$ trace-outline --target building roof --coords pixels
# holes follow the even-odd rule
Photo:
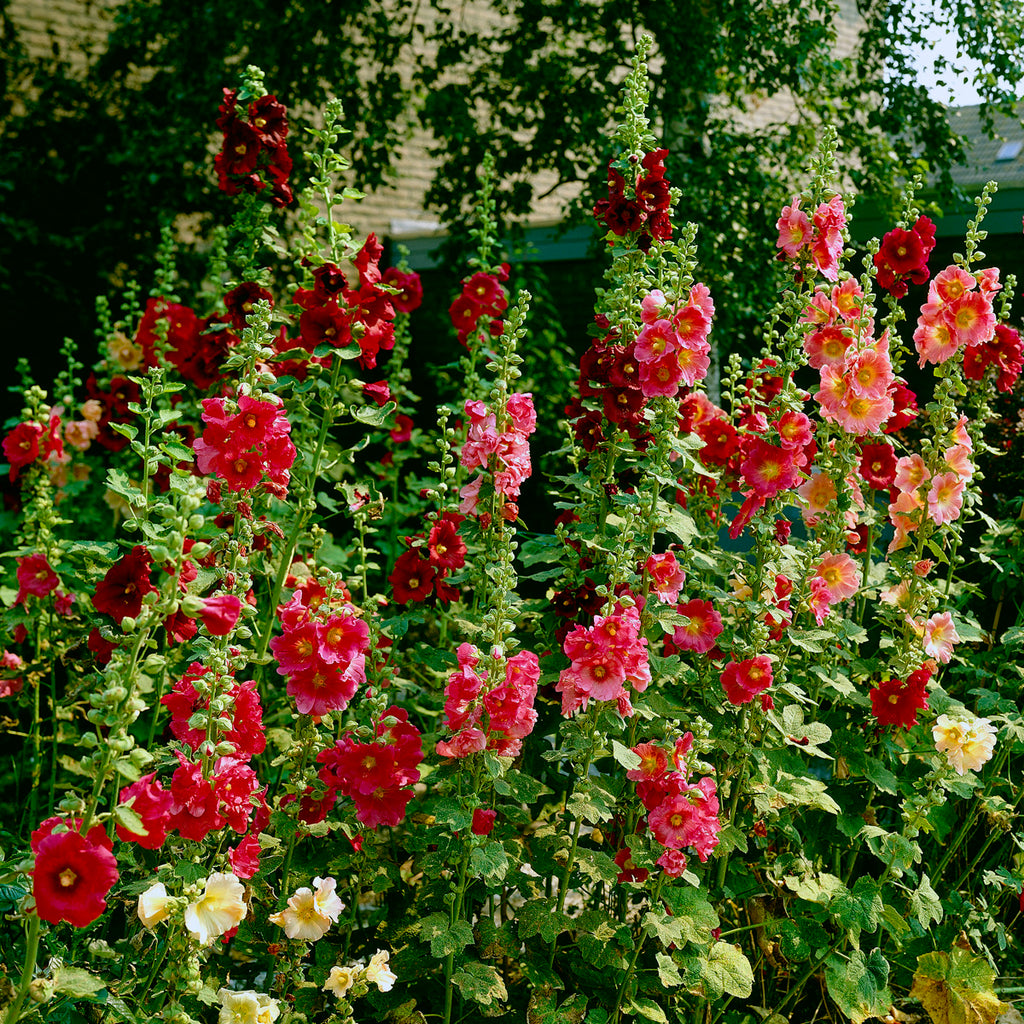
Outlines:
[[[1024,101],[1017,108],[1017,118],[998,113],[993,116],[996,138],[989,138],[981,115],[982,107],[978,105],[952,108],[947,112],[951,126],[965,141],[967,161],[953,168],[952,175],[956,184],[968,190],[991,180],[997,181],[1002,189],[1024,188],[1024,128],[1021,123],[1024,112]]]

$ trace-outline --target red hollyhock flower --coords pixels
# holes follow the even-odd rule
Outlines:
[[[923,667],[910,674],[905,682],[895,678],[883,680],[869,692],[872,706],[872,712],[880,726],[909,729],[917,724],[917,711],[928,708],[927,684],[932,674],[929,668]]]
[[[423,289],[419,275],[414,272],[405,273],[395,268],[388,268],[384,273],[382,279],[384,283],[399,289],[398,293],[390,296],[391,302],[397,312],[402,313],[410,313],[420,306],[423,296]]]
[[[223,827],[225,819],[219,812],[219,801],[210,782],[203,778],[201,764],[190,762],[180,751],[175,753],[180,763],[172,777],[170,790],[173,800],[169,822],[170,828],[177,829],[184,838],[201,841],[211,832]]]
[[[252,878],[259,870],[261,848],[257,836],[250,834],[244,837],[236,847],[229,848],[228,855],[232,870],[236,877],[245,880]]]
[[[242,602],[236,595],[222,593],[204,599],[203,607],[199,614],[208,633],[212,636],[226,636],[231,633],[238,621],[241,612]]]
[[[620,884],[627,882],[644,882],[649,875],[649,870],[642,868],[637,868],[632,860],[631,851],[626,847],[617,852],[614,861],[620,870],[616,881]]]
[[[156,850],[162,846],[168,833],[170,813],[173,800],[171,793],[165,790],[155,778],[156,772],[147,775],[121,791],[119,803],[129,805],[140,817],[146,830],[145,835],[132,832],[119,822],[116,826],[116,833],[121,840],[127,842],[134,842],[145,849]]]
[[[353,698],[360,683],[365,682],[364,656],[360,655],[343,671],[335,666],[324,663],[319,659],[311,666],[289,675],[286,690],[287,694],[295,699],[296,707],[300,714],[320,716],[331,710],[343,710]]]
[[[384,381],[363,384],[363,392],[364,396],[374,402],[378,407],[382,407],[391,400],[391,395],[389,385]]]
[[[405,604],[411,601],[423,601],[428,597],[432,590],[437,571],[421,553],[419,549],[409,549],[397,559],[393,570],[388,579],[392,586],[395,601],[400,604]]]
[[[750,702],[753,697],[766,691],[771,685],[773,680],[771,661],[765,654],[751,659],[747,659],[740,662],[731,661],[721,674],[721,682],[726,695],[731,703],[738,705]]]
[[[10,465],[9,478],[14,481],[21,469],[35,461],[40,453],[39,442],[44,430],[39,424],[32,422],[24,422],[17,425],[5,438],[2,444],[3,451]]]
[[[907,279],[916,284],[924,284],[929,278],[927,261],[935,244],[935,224],[922,214],[909,231],[897,228],[884,235],[879,251],[872,257],[877,270],[877,284],[897,298],[903,298],[907,292]]]
[[[861,444],[861,456],[859,466],[862,478],[875,490],[888,491],[892,486],[896,473],[896,458],[894,449],[887,441]]]
[[[431,564],[443,569],[458,569],[464,565],[467,550],[465,542],[458,533],[458,526],[464,517],[451,513],[447,513],[434,522],[427,539],[428,558]]]
[[[61,582],[43,554],[35,554],[18,559],[17,579],[19,584],[19,590],[15,600],[15,604],[24,603],[27,596],[44,597],[56,589]]]
[[[106,846],[96,844],[74,831],[49,834],[39,842],[33,872],[33,893],[39,918],[54,924],[65,921],[76,927],[85,927],[97,919],[106,909],[106,896],[119,877],[116,858]]]
[[[995,327],[994,335],[983,344],[965,347],[963,359],[964,375],[967,379],[981,380],[986,369],[990,366],[996,367],[998,372],[997,387],[1000,392],[1010,392],[1024,367],[1024,343],[1018,331],[1006,325],[1000,324]]]
[[[156,590],[150,579],[152,560],[148,551],[143,545],[137,545],[110,568],[97,586],[91,602],[98,612],[109,615],[118,625],[125,616],[137,617],[140,613],[145,595]]]

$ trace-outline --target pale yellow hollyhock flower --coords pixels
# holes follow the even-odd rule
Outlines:
[[[967,771],[976,771],[992,758],[997,730],[987,718],[954,719],[944,714],[937,718],[932,730],[937,751],[945,753],[950,764],[958,774],[962,775]]]
[[[245,888],[233,873],[213,873],[206,881],[204,893],[201,899],[189,905],[185,910],[184,921],[187,929],[204,946],[239,924],[246,915],[247,908],[243,897]]]
[[[376,984],[380,992],[387,992],[391,990],[398,977],[389,970],[388,964],[389,958],[389,951],[377,951],[371,959],[365,973],[366,980],[370,983]]]
[[[167,918],[173,905],[172,898],[168,896],[164,883],[157,882],[140,895],[137,910],[140,921],[149,930]]]
[[[299,888],[289,900],[285,909],[268,917],[269,921],[283,927],[288,938],[315,941],[323,937],[340,914],[344,906],[334,891],[336,883],[333,878],[322,879],[318,877],[314,881],[317,887],[315,893],[307,887]]]
[[[355,969],[351,967],[334,966],[331,971],[323,987],[323,991],[329,991],[339,998],[343,998],[355,982],[357,973]]]
[[[138,370],[141,365],[144,353],[141,347],[136,344],[121,332],[116,332],[107,339],[107,346],[109,357],[120,365],[121,369],[128,371]]]
[[[280,1012],[277,1001],[265,994],[251,991],[232,992],[223,987],[217,993],[222,1005],[217,1024],[271,1024],[278,1019]]]

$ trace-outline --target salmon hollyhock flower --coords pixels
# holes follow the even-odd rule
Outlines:
[[[652,743],[641,743],[630,749],[641,759],[638,768],[627,770],[627,778],[633,781],[650,780],[659,779],[668,772],[668,755],[664,749]]]
[[[962,508],[965,480],[955,472],[950,472],[933,476],[927,498],[928,514],[932,521],[939,525],[954,521],[959,518]]]
[[[203,946],[209,945],[216,938],[236,927],[246,917],[247,905],[244,899],[244,887],[234,873],[213,873],[207,878],[202,896],[187,906],[184,913],[184,922],[188,931]]]
[[[670,604],[675,603],[678,599],[679,592],[685,582],[685,574],[679,564],[675,554],[670,551],[660,554],[653,554],[648,557],[645,567],[650,584],[651,590],[660,600]]]
[[[54,924],[65,921],[78,928],[85,927],[97,919],[106,909],[106,896],[119,877],[116,859],[106,845],[92,841],[93,829],[87,837],[74,831],[51,832],[35,844],[36,854],[32,875],[36,912],[41,919]]]
[[[971,716],[967,711],[955,716],[943,714],[939,716],[933,726],[932,732],[937,752],[945,753],[949,763],[960,776],[967,771],[976,771],[992,758],[997,731],[988,719]]]
[[[860,572],[856,562],[846,553],[828,553],[817,566],[813,575],[824,582],[830,602],[833,604],[851,597],[857,592],[860,586]]]
[[[656,840],[668,849],[679,850],[687,846],[695,849],[701,862],[705,862],[718,844],[721,824],[718,818],[719,804],[714,779],[703,777],[695,786],[685,782],[681,776],[669,776],[666,781],[670,788],[648,814],[648,825]]]
[[[896,460],[896,468],[893,485],[901,491],[914,496],[918,489],[930,479],[930,474],[922,456],[918,454],[903,456]]]
[[[738,662],[732,660],[725,668],[720,677],[723,688],[728,699],[734,706],[750,702],[755,696],[764,692],[771,686],[773,679],[771,660],[766,654]]]
[[[797,489],[797,493],[807,504],[804,514],[805,521],[816,520],[838,496],[834,481],[826,474],[820,470],[814,469],[808,478]]]
[[[795,259],[803,248],[810,240],[812,233],[812,228],[810,219],[804,211],[800,210],[801,197],[794,197],[790,205],[784,207],[776,224],[779,234],[776,245],[789,259]]]
[[[951,613],[947,612],[933,614],[925,624],[923,646],[926,654],[940,663],[945,664],[949,662],[952,656],[954,644],[959,643],[961,639],[956,630]]]

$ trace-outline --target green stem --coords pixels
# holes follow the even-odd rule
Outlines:
[[[461,860],[458,887],[454,895],[450,917],[450,925],[454,926],[461,917],[465,892],[468,857],[463,856]],[[454,951],[447,955],[445,962],[445,1003],[444,1024],[451,1024],[454,991],[452,983],[452,979],[454,972]]]
[[[39,916],[33,913],[29,920],[25,957],[23,968],[18,990],[13,1001],[10,1005],[5,1020],[5,1024],[12,1024],[20,1018],[22,1008],[32,982],[38,951],[41,923]]]
[[[610,1024],[617,1024],[623,999],[646,941],[647,935],[646,930],[641,935],[636,945],[628,967],[617,992],[610,1019]],[[659,876],[651,897],[651,907],[657,905],[666,875],[662,872]]]

